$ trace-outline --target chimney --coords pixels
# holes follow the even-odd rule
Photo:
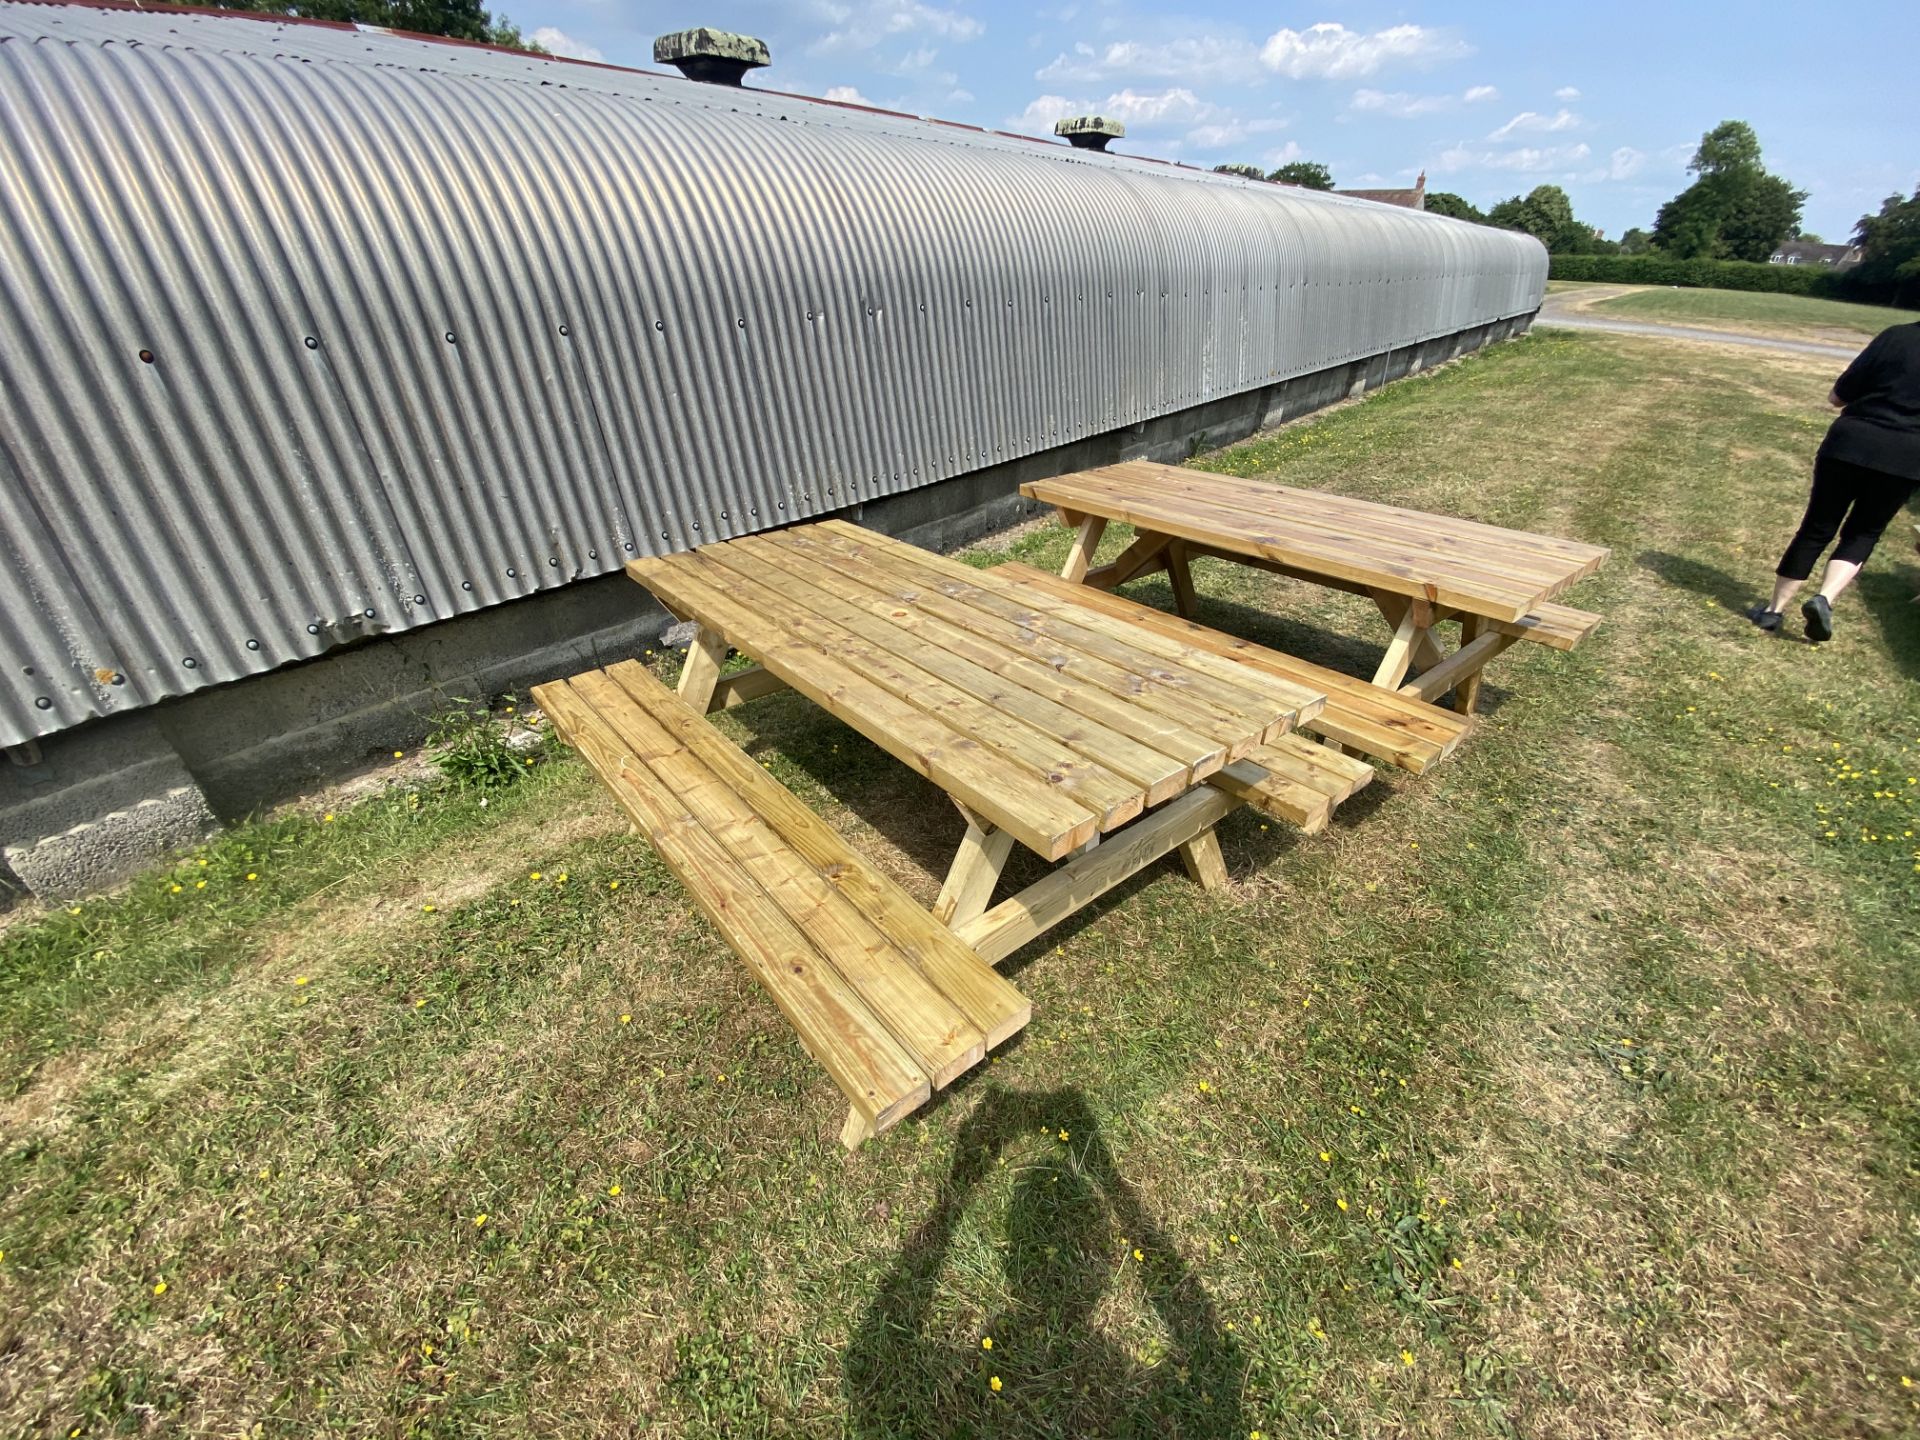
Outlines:
[[[687,78],[698,82],[739,87],[746,71],[770,65],[770,54],[764,42],[757,38],[701,27],[659,36],[654,43],[653,55],[656,63],[671,63]]]
[[[1065,137],[1074,148],[1104,152],[1109,142],[1126,134],[1123,123],[1098,116],[1079,116],[1062,119],[1056,122],[1054,134]]]

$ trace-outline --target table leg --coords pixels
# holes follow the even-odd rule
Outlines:
[[[1083,578],[1085,583],[1104,590],[1112,590],[1132,579],[1166,566],[1172,537],[1143,531],[1134,542],[1113,561],[1088,572]]]
[[[1191,576],[1185,543],[1177,540],[1171,543],[1167,550],[1168,571],[1173,590],[1177,612],[1184,618],[1191,619],[1197,606],[1197,601]]]
[[[1472,715],[1477,707],[1482,677],[1482,669],[1474,668],[1457,682],[1454,693],[1454,709],[1462,715]],[[1461,650],[1468,650],[1487,629],[1487,622],[1480,616],[1466,615],[1461,618]]]
[[[870,1119],[851,1107],[840,1136],[841,1142],[846,1149],[853,1150],[875,1133]]]
[[[721,668],[729,652],[729,645],[718,632],[701,625],[691,642],[678,686],[678,695],[696,713],[707,713],[720,679]]]
[[[1107,516],[1088,515],[1081,518],[1064,567],[1061,572],[1062,578],[1076,584],[1083,581],[1108,523]],[[1062,511],[1062,518],[1072,524],[1069,512]]]
[[[1229,881],[1216,830],[1211,827],[1178,847],[1178,853],[1189,877],[1205,891],[1219,891],[1227,888]]]
[[[984,913],[1011,852],[1013,836],[961,807],[967,821],[967,828],[939,896],[930,912],[936,921],[951,928],[966,924]]]
[[[1404,680],[1408,669],[1415,666],[1423,669],[1438,665],[1444,657],[1431,632],[1435,619],[1432,604],[1389,592],[1373,591],[1373,598],[1389,625],[1395,626],[1395,636],[1372,683],[1388,688],[1398,688]]]

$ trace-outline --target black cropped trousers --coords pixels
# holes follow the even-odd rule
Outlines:
[[[1884,530],[1911,497],[1920,482],[1822,455],[1816,459],[1811,493],[1803,520],[1781,559],[1775,573],[1784,579],[1807,580],[1817,558],[1838,533],[1840,541],[1831,558],[1860,565],[1870,556]]]

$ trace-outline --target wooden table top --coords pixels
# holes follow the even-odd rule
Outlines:
[[[1325,696],[1079,604],[1072,597],[949,559],[844,522],[827,521],[628,563],[628,572],[680,617],[703,625],[1035,852],[1054,860],[1178,794],[1321,711]]]
[[[1267,561],[1309,576],[1422,599],[1443,607],[1500,621],[1516,621],[1596,570],[1609,554],[1607,548],[1331,494],[1146,462],[1131,462],[1024,484],[1021,493],[1074,514],[1100,516],[1213,549]]]

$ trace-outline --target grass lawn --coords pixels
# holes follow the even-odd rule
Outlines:
[[[1793,295],[1708,289],[1638,288],[1629,293],[1596,301],[1591,308],[1598,314],[1785,338],[1863,344],[1886,327],[1920,320],[1920,312]]]
[[[229,835],[114,897],[15,918],[0,943],[0,1432],[8,1435],[671,1436],[1890,1436],[1920,1429],[1920,839],[1920,614],[1910,545],[1876,556],[1827,647],[1759,635],[1738,618],[1798,516],[1831,365],[1600,335],[1547,331],[1197,463],[1602,541],[1616,556],[1569,598],[1609,618],[1571,655],[1523,645],[1495,663],[1480,732],[1429,776],[1384,775],[1307,841],[1243,812],[1223,826],[1232,893],[1207,897],[1165,863],[1008,962],[1035,1009],[1032,1027],[937,1104],[849,1158],[835,1141],[845,1104],[578,761],[559,751],[491,795],[401,785],[332,814],[307,808]],[[958,823],[937,792],[790,694],[720,721],[779,777],[930,902]],[[1205,563],[1205,619],[1348,669],[1370,669],[1385,636],[1349,597]],[[1044,526],[977,552],[1057,563],[1066,532]]]

